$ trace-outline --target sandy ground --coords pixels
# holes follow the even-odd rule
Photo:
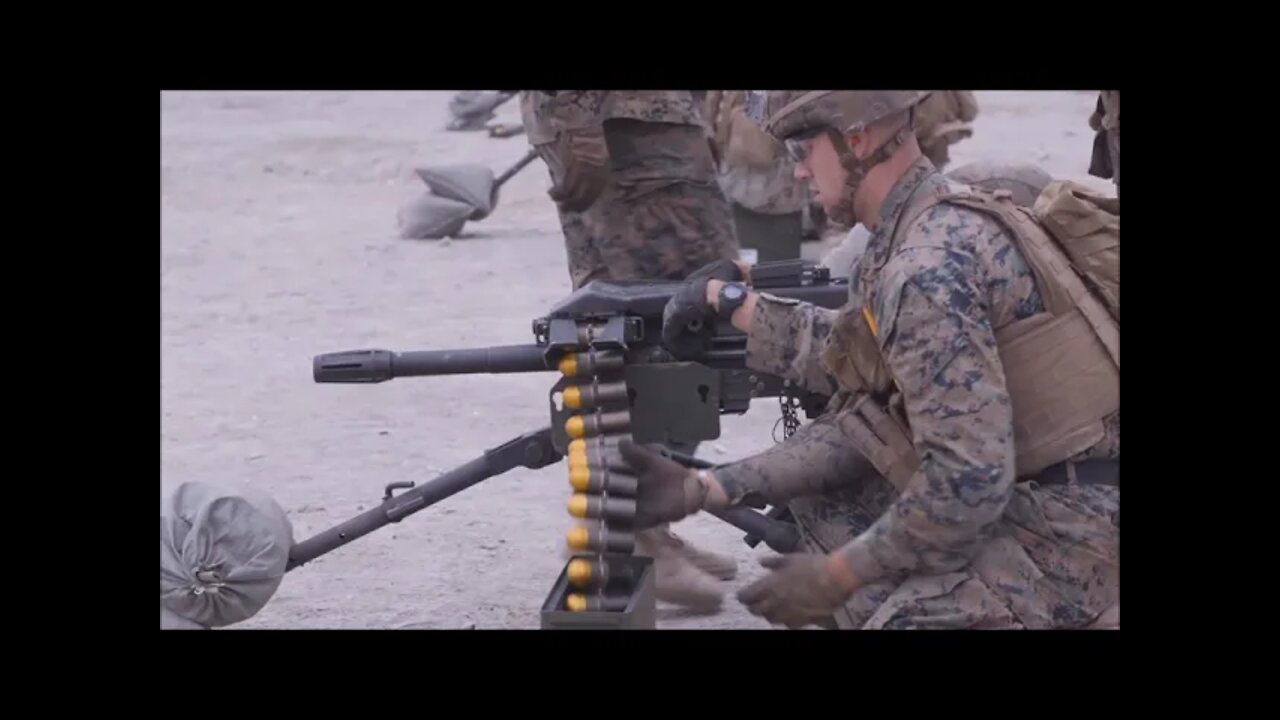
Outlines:
[[[389,481],[426,481],[521,433],[545,425],[550,374],[403,379],[377,385],[317,385],[310,378],[313,354],[352,348],[431,349],[531,342],[530,321],[567,292],[569,278],[544,166],[536,162],[505,186],[496,212],[452,242],[398,240],[395,219],[398,206],[423,191],[414,167],[478,161],[500,172],[526,151],[525,138],[492,139],[483,133],[445,133],[448,92],[246,93],[163,93],[161,99],[162,485],[185,480],[242,481],[267,490],[288,510],[299,540],[375,505]],[[539,608],[563,564],[559,546],[571,521],[563,508],[570,493],[562,464],[536,471],[517,470],[483,483],[289,574],[272,602],[244,628],[537,628]],[[982,92],[975,136],[952,150],[954,164],[980,159],[1039,162],[1050,174],[1108,188],[1085,173],[1092,139],[1086,123],[1096,95],[1082,92]],[[684,537],[740,559],[741,578],[726,585],[726,609],[713,617],[686,617],[673,608],[660,608],[660,628],[768,628],[731,598],[734,589],[760,573],[756,557],[769,551],[747,549],[738,530],[701,515],[678,527]],[[721,440],[701,446],[700,455],[722,462],[767,447],[778,415],[776,401],[762,399],[745,415],[725,418]],[[501,119],[519,120],[513,103]]]

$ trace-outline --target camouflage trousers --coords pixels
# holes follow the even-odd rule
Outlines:
[[[834,619],[840,629],[1102,629],[1119,627],[1119,487],[1071,484],[1040,486],[1031,481],[1016,484],[1012,499],[984,548],[968,566],[955,572],[873,583],[856,592]],[[879,478],[826,496],[809,496],[789,502],[811,552],[830,552],[865,531],[890,502],[891,487]]]
[[[600,196],[584,212],[559,211],[570,275],[575,289],[593,280],[621,280],[654,278],[683,279],[691,272],[715,260],[737,258],[738,250],[730,207],[716,181],[716,172],[705,134],[699,126],[611,118],[603,126],[610,157],[610,173]],[[539,153],[551,152],[551,144],[539,147]]]

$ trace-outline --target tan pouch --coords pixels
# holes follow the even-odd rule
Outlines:
[[[861,393],[853,397],[839,413],[838,426],[854,446],[899,493],[904,490],[919,467],[920,462],[908,431],[868,395]]]
[[[602,193],[607,184],[610,168],[610,158],[602,126],[595,125],[579,129],[565,131],[558,137],[555,152],[563,165],[563,173],[552,173],[553,185],[549,192],[550,197],[567,211],[580,212],[589,208]]]
[[[1105,429],[1101,420],[1119,409],[1119,373],[1103,344],[1079,309],[1074,309],[1058,317],[1043,313],[1012,323],[996,333],[1014,417],[1014,446],[1016,450],[1016,472],[1019,477],[1032,476],[1049,466],[1091,448],[1105,436]]]

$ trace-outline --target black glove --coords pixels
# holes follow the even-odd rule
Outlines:
[[[708,489],[695,472],[649,449],[635,443],[628,437],[619,442],[619,452],[637,477],[636,512],[635,526],[638,531],[665,523],[675,522],[699,511],[703,507]]]
[[[705,345],[706,340],[714,330],[712,311],[706,300],[708,277],[693,278],[670,298],[664,309],[662,332],[664,345],[680,359],[694,359]]]

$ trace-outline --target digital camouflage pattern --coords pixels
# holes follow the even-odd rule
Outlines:
[[[529,140],[534,146],[554,141],[560,132],[599,124],[608,119],[629,119],[680,124],[698,124],[702,121],[695,97],[691,91],[623,91],[587,90],[583,91],[525,91],[522,100],[522,116]]]
[[[860,488],[866,480],[878,477],[875,468],[852,446],[842,425],[851,419],[850,414],[838,411],[828,413],[801,427],[784,443],[779,443],[748,459],[717,467],[714,475],[731,502],[737,503],[752,494],[758,495],[772,505],[781,505],[801,496],[831,493],[851,486]]]
[[[852,91],[828,90],[824,91],[763,91],[763,95],[755,95],[756,91],[748,98],[746,107],[752,118],[762,125],[766,132],[780,140],[785,140],[799,133],[818,128],[829,127],[846,134],[860,132],[870,125],[920,102],[927,97],[930,91],[910,90],[886,90]]]
[[[745,364],[750,369],[778,376],[794,383],[812,392],[829,396],[837,390],[836,382],[823,365],[820,356],[832,329],[838,310],[819,307],[788,298],[779,298],[765,292],[759,294],[747,338]]]
[[[559,207],[570,274],[575,289],[593,280],[622,280],[644,278],[680,279],[713,260],[736,258],[738,251],[728,202],[717,184],[713,156],[692,95],[689,91],[564,91],[552,96],[539,92],[528,92],[522,104],[525,126],[534,128],[528,136],[550,167],[564,167],[563,160],[550,156],[557,152],[559,133],[600,123],[609,153],[609,171],[599,196],[589,208],[577,213]]]
[[[945,172],[948,178],[990,192],[1001,190],[1010,191],[1012,202],[1025,207],[1033,207],[1037,197],[1054,179],[1037,165],[997,163],[985,161],[974,161]],[[842,242],[822,258],[822,265],[829,268],[835,277],[847,277],[852,273],[857,261],[865,250],[871,234],[863,224],[857,224],[846,236]]]
[[[1118,604],[1119,487],[1075,485],[1041,486],[1015,479],[1012,416],[995,338],[998,328],[1045,310],[1032,273],[1002,228],[984,214],[944,203],[925,212],[905,229],[897,246],[890,247],[890,235],[913,192],[928,184],[949,182],[924,158],[902,177],[887,197],[851,289],[852,302],[870,307],[889,372],[900,389],[921,468],[900,496],[879,476],[862,477],[838,491],[790,504],[816,551],[839,550],[864,584],[836,619],[843,627],[1085,627]],[[757,305],[755,332],[774,332],[774,337],[748,339],[748,366],[768,365],[799,382],[830,383],[813,356],[835,319],[826,311],[768,300]],[[1119,413],[1107,421],[1107,438],[1082,456],[1119,457]],[[753,471],[729,467],[727,475],[751,479]],[[755,473],[779,472],[764,463]],[[790,341],[798,351],[789,354],[781,349]]]
[[[770,215],[800,213],[810,198],[807,184],[794,178],[795,165],[782,144],[768,135],[742,112],[746,95],[745,91],[714,91],[708,95],[705,117],[710,126],[719,157],[720,184],[728,199],[755,213]]]

